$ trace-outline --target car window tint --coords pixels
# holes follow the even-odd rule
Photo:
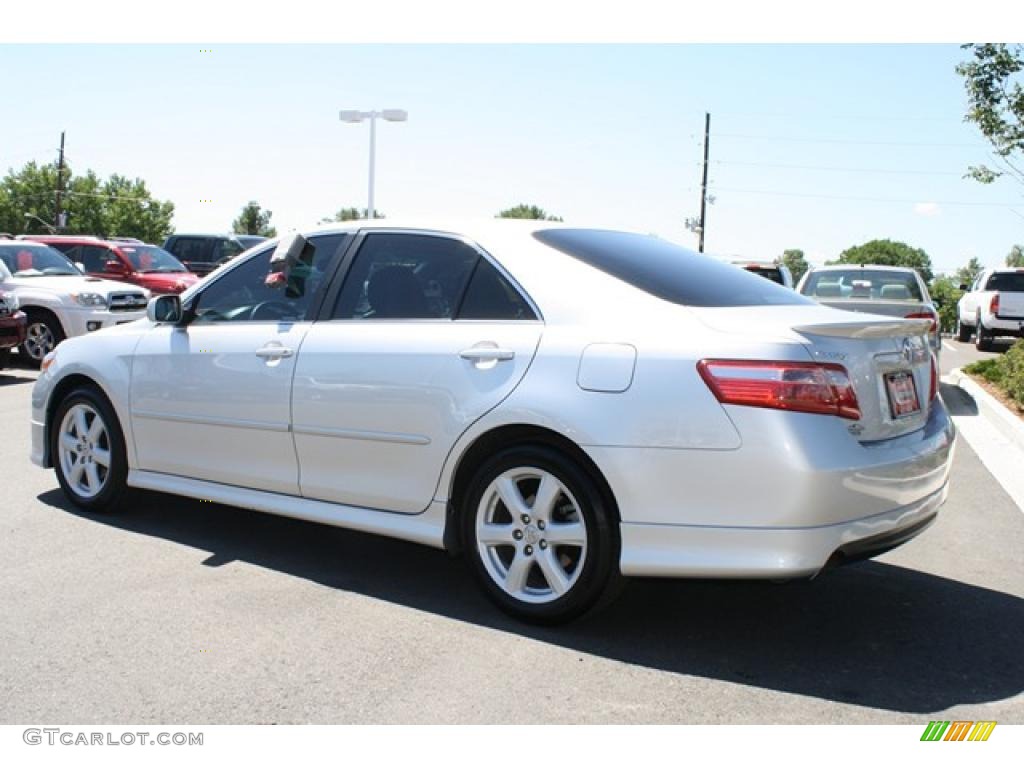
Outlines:
[[[764,305],[792,305],[814,303],[810,299],[759,276],[653,236],[603,230],[575,229],[549,229],[535,232],[534,237],[541,242],[650,294],[676,304],[709,307]]]
[[[459,310],[458,319],[515,320],[534,320],[538,318],[524,298],[518,291],[487,259],[481,258],[478,262],[468,285]]]
[[[174,241],[169,250],[181,261],[205,263],[211,261],[211,250],[209,241],[201,238],[179,238]]]
[[[884,270],[877,270],[856,268],[848,270],[831,270],[815,271],[809,276],[802,289],[801,293],[818,298],[895,301],[911,301],[920,302],[925,300],[915,273]]]
[[[101,273],[105,271],[105,264],[109,260],[117,257],[107,249],[101,246],[89,245],[84,246],[80,249],[78,261],[81,261],[87,273]]]
[[[986,286],[986,290],[990,290],[1014,292],[1024,292],[1024,272],[1003,272],[1001,273],[993,273],[989,279]]]
[[[368,235],[361,246],[349,271],[331,316],[337,319],[445,319],[453,316],[473,268],[480,256],[476,250],[460,241],[445,237],[407,234],[380,233]]]
[[[243,252],[245,249],[239,242],[228,239],[217,239],[213,246],[213,254],[211,260],[215,263],[229,259]]]
[[[287,281],[269,268],[274,247],[266,248],[249,257],[242,263],[217,279],[201,292],[195,322],[205,323],[247,321],[292,322],[305,320],[317,294],[324,288],[333,257],[346,239],[346,234],[316,236],[309,240],[314,251],[309,269],[298,270]]]

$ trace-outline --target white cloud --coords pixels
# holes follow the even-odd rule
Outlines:
[[[923,216],[937,216],[941,211],[940,206],[934,202],[919,202],[914,205],[914,210],[915,214]]]

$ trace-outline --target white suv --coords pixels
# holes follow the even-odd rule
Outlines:
[[[86,276],[60,252],[48,246],[26,241],[0,240],[0,290],[14,293],[28,319],[26,339],[21,349],[36,364],[64,338],[81,335],[107,327],[133,321],[144,317],[149,293],[137,286]]]

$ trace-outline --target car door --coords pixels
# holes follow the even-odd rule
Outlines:
[[[445,458],[465,429],[511,393],[529,367],[544,328],[537,312],[520,290],[478,248],[453,236],[393,231],[364,234],[353,246],[344,277],[328,296],[321,317],[306,336],[296,368],[292,402],[294,440],[301,471],[300,488],[304,497],[404,513],[424,511],[433,497]]]
[[[290,388],[297,353],[311,323],[310,317],[321,297],[344,235],[327,235],[310,239],[315,249],[312,274],[296,291],[268,283],[271,247],[254,254],[204,287],[198,294],[195,319],[186,326],[158,325],[141,339],[132,363],[131,416],[138,465],[141,469],[286,494],[298,495],[298,469],[290,427]]]

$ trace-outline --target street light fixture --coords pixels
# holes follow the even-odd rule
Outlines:
[[[408,118],[407,110],[395,109],[385,109],[377,111],[340,110],[339,118],[342,122],[359,123],[369,118],[370,123],[369,187],[368,196],[367,216],[370,220],[375,218],[374,195],[375,161],[375,124],[378,117],[391,122],[405,122]]]
[[[33,219],[37,221],[45,227],[46,227],[50,234],[57,234],[57,229],[53,226],[44,220],[37,216],[28,212],[24,213],[24,218],[29,219]]]

